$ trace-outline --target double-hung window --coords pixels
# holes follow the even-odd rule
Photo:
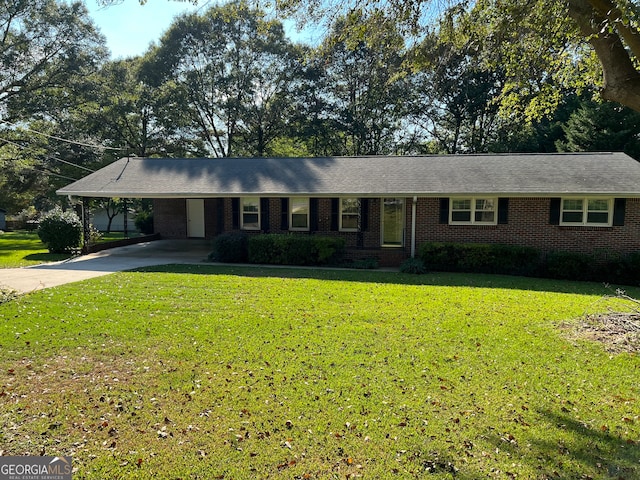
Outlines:
[[[360,210],[360,200],[357,198],[340,198],[340,225],[339,227],[340,231],[351,232],[358,231]]]
[[[452,198],[451,203],[449,224],[468,224],[491,225],[497,224],[497,198]]]
[[[309,214],[310,210],[308,197],[295,197],[290,199],[290,230],[299,230],[304,231],[309,230]]]
[[[612,222],[612,205],[613,203],[611,199],[577,198],[562,198],[561,208],[560,225],[567,225],[602,226],[611,226]]]
[[[260,198],[251,198],[247,197],[241,199],[241,228],[244,230],[260,230]]]

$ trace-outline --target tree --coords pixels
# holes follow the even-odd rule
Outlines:
[[[406,51],[403,38],[395,28],[395,22],[381,14],[373,14],[367,17],[357,10],[348,16],[338,19],[333,26],[332,31],[317,51],[316,65],[321,64],[323,79],[323,106],[325,110],[325,118],[330,119],[332,127],[337,129],[343,145],[336,145],[333,154],[368,155],[388,153],[393,150],[405,113],[408,71],[404,66]],[[356,26],[366,30],[368,35],[360,35],[352,30]]]
[[[412,87],[412,93],[409,97],[412,105],[411,121],[425,131],[427,139],[434,139],[437,143],[432,147],[438,152],[443,151],[450,154],[487,152],[502,122],[498,117],[498,100],[504,81],[504,72],[499,68],[491,70],[480,61],[474,44],[470,43],[459,46],[435,34],[430,34],[413,51],[414,60],[420,72]]]
[[[147,68],[150,76],[155,76],[158,85],[164,82],[175,82],[176,88],[173,95],[180,95],[184,102],[182,106],[194,127],[192,132],[202,139],[211,155],[218,157],[226,157],[238,154],[262,156],[268,152],[269,144],[277,138],[285,128],[291,84],[298,69],[296,51],[285,37],[281,23],[267,21],[261,11],[249,8],[244,2],[234,2],[225,5],[213,7],[202,14],[191,14],[180,17],[167,32],[154,52]]]
[[[129,59],[107,62],[94,77],[94,89],[91,98],[94,107],[88,110],[86,116],[86,128],[111,147],[120,148],[118,155],[132,154],[142,157],[160,154],[182,156],[197,155],[205,152],[197,142],[186,141],[180,131],[186,122],[181,105],[174,97],[173,83],[167,82],[156,86],[150,85],[145,72],[147,57],[138,57]]]
[[[38,94],[46,90],[67,88],[70,81],[87,73],[87,65],[94,65],[106,55],[104,40],[97,32],[89,19],[87,10],[82,2],[63,3],[55,0],[3,0],[0,10],[0,118],[7,115],[8,102],[19,98],[25,101],[36,99]]]
[[[569,118],[567,122],[562,126],[566,139],[556,142],[557,150],[570,152],[581,151],[624,151],[640,161],[640,113],[611,103],[605,103],[586,100]]]
[[[596,86],[602,97],[640,111],[640,9],[636,0],[532,0],[524,2],[520,0],[481,0],[474,2],[463,0],[451,0],[444,5],[434,0],[292,0],[282,0],[277,4],[285,14],[303,13],[309,19],[333,18],[336,11],[343,12],[365,7],[370,11],[383,10],[406,26],[407,30],[417,36],[425,34],[437,18],[465,18],[467,35],[483,45],[484,60],[489,64],[504,65],[508,80],[503,87],[502,104],[508,109],[516,108],[518,103],[526,99],[530,116],[548,115],[559,100],[558,85],[577,87]]]

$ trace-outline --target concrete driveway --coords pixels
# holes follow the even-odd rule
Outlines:
[[[205,262],[211,250],[211,242],[202,240],[159,240],[155,241],[115,248],[95,253],[72,258],[64,261],[20,268],[0,269],[0,287],[14,290],[25,293],[122,271],[148,266],[171,264],[195,264]]]

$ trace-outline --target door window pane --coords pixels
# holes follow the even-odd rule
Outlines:
[[[383,201],[383,216],[382,220],[383,226],[383,245],[390,246],[402,246],[404,238],[404,200],[401,198],[385,198]]]

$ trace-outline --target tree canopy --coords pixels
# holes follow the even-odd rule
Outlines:
[[[457,43],[474,43],[482,60],[489,66],[504,65],[507,77],[502,94],[503,107],[516,108],[525,102],[530,115],[538,116],[548,114],[558,103],[560,88],[597,88],[603,99],[610,100],[640,111],[640,72],[638,68],[640,57],[640,5],[634,0],[480,0],[473,2],[466,0],[451,0],[444,2],[436,0],[279,0],[275,3],[282,12],[307,20],[319,21],[323,18],[333,19],[336,12],[345,12],[360,9],[370,12],[383,12],[403,25],[406,31],[418,39],[434,31],[447,35],[450,25],[464,25],[464,28],[455,28]]]

